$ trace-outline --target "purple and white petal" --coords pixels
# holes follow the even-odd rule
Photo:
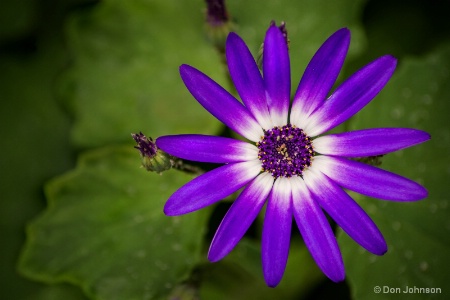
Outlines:
[[[300,128],[304,128],[306,119],[317,107],[321,105],[328,95],[339,74],[345,59],[348,49],[350,41],[350,31],[346,28],[342,28],[329,37],[319,49],[314,56],[308,65],[302,77],[294,97],[291,113],[290,122]]]
[[[396,59],[389,55],[381,57],[359,70],[337,88],[333,94],[319,107],[310,115],[303,129],[310,136],[316,136],[325,132],[337,126],[351,117],[355,114],[371,101],[382,89],[392,76],[396,66]]]
[[[247,183],[258,175],[261,169],[261,163],[258,159],[253,161],[241,162],[226,165],[219,167],[197,177],[180,188],[169,198],[164,207],[164,212],[166,215],[173,216],[189,213],[210,205],[230,195],[247,184]]]
[[[259,213],[265,202],[273,186],[274,178],[267,173],[262,173],[249,184],[247,186],[233,204],[222,221],[214,237],[209,250],[208,257],[210,261],[215,262],[223,258],[237,245]]]
[[[270,113],[274,126],[281,126],[286,125],[288,115],[290,100],[290,84],[291,80],[290,75],[290,63],[287,43],[285,38],[278,27],[273,24],[269,28],[266,34],[263,49],[263,69],[265,88],[267,92],[267,101]]]
[[[362,163],[343,158],[326,156],[316,156],[313,163],[315,167],[338,184],[343,187],[368,196],[386,200],[405,201],[413,201],[420,200],[427,197],[428,193],[424,187],[414,181],[390,172]]]
[[[268,201],[263,228],[262,239],[262,261],[264,278],[269,287],[274,287],[278,285],[284,273],[287,261],[289,250],[292,221],[291,200],[291,188],[290,179],[283,177],[279,177],[275,182]]]
[[[430,136],[427,132],[415,129],[405,128],[376,128],[372,129],[359,130],[322,136],[313,141],[314,150],[319,153],[329,155],[349,157],[361,157],[381,155],[396,151],[422,143],[430,139]]]
[[[375,224],[360,206],[345,192],[333,181],[325,175],[319,171],[314,162],[311,167],[303,173],[304,179],[307,186],[314,198],[319,204],[336,222],[350,237],[363,247],[372,253],[378,255],[383,255],[387,250],[387,245],[380,231]]]
[[[228,36],[226,44],[226,55],[229,72],[237,91],[239,94],[243,102],[253,115],[255,118],[264,129],[269,129],[273,127],[267,104],[264,83],[263,79],[256,63],[250,51],[242,39],[236,34],[232,32]]]
[[[293,213],[297,224],[306,246],[319,267],[329,278],[335,282],[343,281],[345,277],[345,270],[340,250],[330,225],[325,215],[320,207],[313,198],[306,186],[305,182],[300,177],[293,177],[291,182],[292,186]]]
[[[225,163],[247,161],[258,159],[258,148],[251,144],[243,141],[222,137],[192,134],[187,134],[183,135],[176,135],[164,136],[157,138],[156,143],[159,148],[171,155],[184,159],[201,162],[220,163]]]
[[[182,65],[180,68],[180,75],[187,88],[196,100],[208,111],[218,119],[233,130],[252,141],[257,142],[263,135],[263,131],[261,127],[244,105],[242,104],[228,92],[210,78],[198,70],[188,65]]]

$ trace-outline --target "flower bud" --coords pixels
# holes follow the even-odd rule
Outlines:
[[[164,171],[169,170],[172,166],[172,161],[170,156],[166,153],[159,149],[153,141],[152,138],[148,138],[140,132],[139,134],[132,134],[133,139],[135,140],[138,146],[133,147],[140,151],[142,165],[148,171],[156,172],[160,174]]]
[[[232,22],[230,20],[225,4],[225,0],[206,0],[207,9],[206,10],[206,33],[208,37],[215,46],[220,52],[225,52],[225,44],[227,37],[233,26]]]

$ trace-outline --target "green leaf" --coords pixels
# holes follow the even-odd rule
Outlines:
[[[120,148],[116,147],[97,150],[85,154],[81,157],[76,169],[54,180],[47,185],[46,192],[49,203],[48,209],[28,227],[28,239],[20,264],[21,271],[30,277],[49,283],[64,281],[80,285],[88,295],[96,299],[158,299],[168,294],[179,281],[186,279],[192,268],[198,261],[207,210],[180,217],[167,217],[162,212],[164,203],[174,190],[192,178],[180,172],[169,171],[161,175],[150,173],[139,167],[138,152],[131,148]]]
[[[429,197],[422,201],[411,203],[403,203],[384,201],[360,197],[360,202],[382,231],[387,241],[389,250],[383,257],[377,257],[364,251],[344,234],[339,236],[348,273],[348,277],[355,299],[380,299],[381,295],[374,293],[374,286],[381,286],[383,299],[420,299],[424,294],[392,293],[383,293],[391,288],[398,288],[403,292],[406,287],[431,288],[442,288],[442,294],[427,294],[425,297],[446,298],[450,295],[447,290],[450,243],[450,233],[448,183],[450,179],[450,128],[448,124],[448,114],[450,110],[449,68],[450,62],[450,45],[442,47],[424,58],[409,58],[401,61],[397,72],[391,81],[375,100],[359,113],[352,123],[354,129],[377,127],[409,127],[425,130],[431,134],[432,139],[424,144],[400,151],[383,157],[381,167],[417,181],[424,185],[429,191]]]
[[[282,281],[275,289],[267,287],[264,281],[261,263],[261,259],[260,244],[243,238],[237,246],[225,259],[220,262],[206,266],[203,272],[203,278],[200,290],[200,299],[226,300],[231,299],[239,300],[254,299],[262,300],[277,299],[297,299],[297,295],[304,295],[312,289],[321,280],[325,278],[314,262],[305,246],[295,242],[291,243],[289,258],[287,267]]]
[[[30,53],[0,53],[0,68],[2,75],[0,81],[0,135],[2,139],[0,162],[1,175],[0,186],[0,229],[1,233],[0,240],[1,247],[0,254],[0,284],[0,299],[55,299],[50,295],[58,295],[60,299],[85,299],[79,289],[68,285],[46,286],[28,280],[17,273],[16,266],[18,256],[25,239],[23,234],[26,223],[45,207],[41,185],[50,178],[72,167],[73,159],[67,136],[70,128],[69,118],[62,111],[53,96],[53,80],[66,61],[65,50],[57,39],[51,38],[39,43],[37,51]],[[57,29],[51,33],[57,36]]]
[[[128,141],[130,132],[142,131],[150,136],[156,137],[163,134],[194,133],[212,134],[217,132],[221,125],[193,99],[184,86],[178,74],[178,67],[184,63],[194,66],[220,83],[228,90],[232,90],[226,79],[226,68],[221,61],[221,57],[204,36],[204,1],[182,1],[170,0],[148,1],[143,0],[125,1],[101,1],[94,9],[82,11],[74,17],[68,28],[69,44],[74,56],[74,63],[62,82],[62,92],[74,116],[75,121],[72,135],[75,145],[82,147],[91,147],[113,142]],[[363,1],[342,0],[331,3],[324,1],[281,1],[269,2],[262,6],[259,1],[229,1],[229,12],[236,21],[235,29],[249,44],[253,52],[257,54],[270,20],[275,19],[287,21],[291,47],[293,71],[293,82],[297,83],[307,63],[320,45],[331,33],[344,26],[351,26],[356,37],[352,44],[352,54],[361,48],[361,32],[358,28],[357,16]],[[336,14],[337,9],[343,13]]]
[[[207,41],[203,34],[202,2],[198,1],[184,1],[166,0],[152,1],[138,0],[128,1],[114,0],[100,2],[94,8],[81,11],[73,17],[68,27],[68,36],[69,44],[74,56],[74,63],[64,77],[61,83],[62,94],[66,99],[75,119],[72,135],[75,145],[82,147],[92,147],[117,142],[131,141],[130,133],[142,131],[149,136],[156,137],[163,134],[194,133],[213,134],[221,127],[220,123],[198,104],[185,87],[179,75],[178,68],[183,63],[195,66],[221,83],[225,82],[224,69],[221,65],[219,55]]]

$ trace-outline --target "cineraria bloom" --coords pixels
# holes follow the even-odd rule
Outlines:
[[[284,273],[289,251],[292,222],[294,218],[305,243],[317,265],[334,282],[342,281],[345,276],[343,261],[336,239],[324,211],[352,238],[371,253],[382,256],[387,250],[387,245],[379,230],[367,214],[343,189],[348,189],[368,196],[387,200],[412,201],[427,197],[427,190],[416,182],[390,172],[356,161],[352,158],[382,155],[424,142],[430,138],[429,134],[419,130],[404,128],[381,128],[357,130],[338,134],[322,135],[351,117],[372,100],[388,82],[396,66],[396,59],[388,55],[379,58],[362,68],[345,81],[327,97],[341,70],[350,42],[350,31],[345,28],[339,30],[326,40],[309,63],[300,82],[290,107],[290,62],[286,41],[278,27],[271,25],[266,34],[263,47],[262,75],[248,48],[238,35],[230,33],[226,42],[226,56],[230,74],[242,103],[206,75],[186,64],[180,67],[181,78],[192,95],[205,109],[230,128],[250,141],[246,142],[229,138],[196,134],[164,136],[157,139],[157,146],[171,155],[194,161],[224,164],[197,177],[180,188],[169,198],[164,208],[165,214],[172,216],[189,213],[212,204],[243,188],[225,216],[215,234],[208,253],[209,260],[213,262],[220,260],[232,250],[243,236],[262,208],[266,204],[261,246],[263,274],[268,286],[273,287],[279,283]]]

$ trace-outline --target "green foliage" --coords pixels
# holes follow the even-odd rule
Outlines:
[[[193,65],[223,83],[225,77],[224,69],[220,63],[220,57],[203,36],[203,17],[200,3],[196,1],[127,1],[115,0],[103,2],[91,10],[82,11],[72,17],[69,23],[67,33],[69,46],[74,57],[74,62],[62,81],[62,93],[75,120],[72,133],[74,144],[79,147],[90,147],[114,143],[131,141],[129,134],[142,130],[146,135],[155,137],[165,134],[188,133],[193,132],[207,134],[215,134],[219,129],[220,123],[204,110],[190,95],[179,76],[178,67],[184,63]]]
[[[398,288],[403,292],[406,287],[433,288],[443,288],[443,294],[426,294],[432,298],[444,298],[446,293],[445,288],[448,276],[450,241],[449,201],[447,187],[449,178],[450,162],[450,129],[448,125],[450,91],[447,86],[450,79],[450,45],[441,47],[423,59],[407,58],[401,61],[399,69],[391,81],[378,97],[357,115],[351,124],[354,129],[376,127],[381,125],[385,127],[409,127],[425,130],[431,134],[431,140],[425,144],[384,156],[381,167],[420,182],[429,190],[429,197],[423,201],[411,203],[398,203],[360,197],[360,203],[373,218],[386,238],[389,250],[383,257],[377,257],[364,251],[344,234],[339,235],[348,273],[349,282],[353,288],[353,295],[358,299],[380,299],[380,295],[373,292],[374,286]],[[381,292],[383,299],[422,299],[420,294],[386,293]]]
[[[180,281],[187,278],[192,268],[199,262],[202,234],[208,209],[185,216],[169,218],[162,213],[163,205],[174,189],[188,181],[192,177],[179,172],[168,172],[161,176],[154,173],[148,173],[139,167],[134,148],[126,148],[107,148],[93,151],[82,155],[75,170],[50,182],[45,190],[50,206],[28,229],[28,241],[20,263],[20,269],[29,276],[50,283],[66,281],[80,285],[87,294],[97,299],[156,299],[165,295]]]
[[[0,53],[0,71],[3,75],[0,79],[0,134],[2,138],[0,162],[0,224],[1,230],[0,241],[1,245],[0,256],[0,299],[30,299],[34,300],[63,299],[85,299],[79,289],[65,285],[47,286],[26,280],[16,272],[16,262],[24,240],[24,224],[45,208],[45,201],[42,194],[42,183],[72,167],[73,154],[68,137],[70,121],[57,104],[54,98],[54,81],[65,58],[65,54],[60,44],[54,38],[41,43],[38,51],[32,54]]]

